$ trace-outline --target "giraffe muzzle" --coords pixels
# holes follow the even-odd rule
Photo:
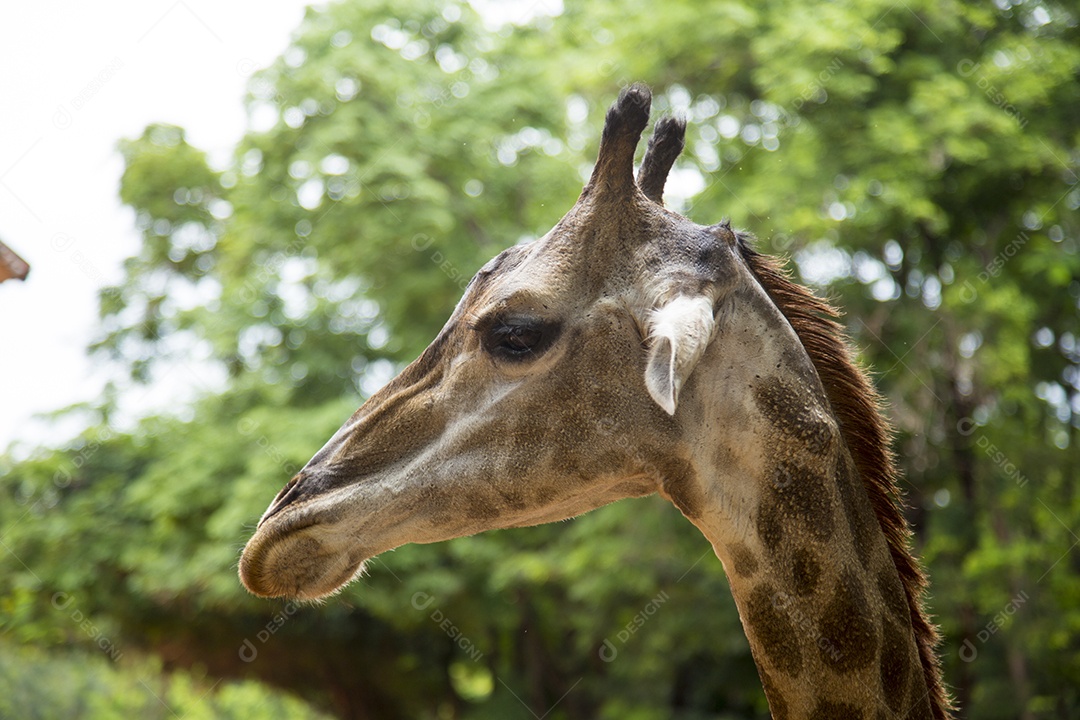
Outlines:
[[[271,504],[260,519],[257,527],[262,527],[265,522],[288,506],[304,497],[305,493],[304,486],[305,473],[301,471],[290,480],[275,497]]]

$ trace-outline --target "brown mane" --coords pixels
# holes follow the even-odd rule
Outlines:
[[[911,531],[903,514],[902,492],[896,482],[898,474],[890,446],[892,429],[881,413],[882,400],[865,373],[853,361],[844,328],[835,320],[841,315],[836,308],[793,281],[777,259],[758,253],[747,244],[745,237],[739,235],[739,248],[750,269],[774,303],[791,324],[816,369],[886,540],[908,600],[913,627],[935,719],[946,720],[951,716],[952,704],[942,684],[939,661],[934,650],[939,641],[938,630],[922,607],[927,580],[920,564],[909,550]]]

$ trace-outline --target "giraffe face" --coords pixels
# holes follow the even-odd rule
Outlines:
[[[240,558],[240,578],[255,595],[318,598],[333,592],[358,574],[364,560],[403,544],[434,542],[497,528],[531,525],[565,519],[621,498],[648,494],[662,487],[685,512],[691,512],[685,491],[688,467],[676,415],[679,391],[712,338],[718,300],[734,284],[735,237],[726,226],[702,227],[664,209],[658,201],[666,173],[682,145],[682,124],[668,120],[660,123],[644,159],[639,183],[633,177],[633,153],[648,118],[648,89],[632,87],[609,112],[594,175],[571,211],[544,238],[506,250],[478,272],[443,330],[423,354],[388,385],[369,399],[274,499]]]
[[[477,274],[445,327],[427,350],[388,385],[370,398],[275,498],[240,560],[244,585],[258,595],[315,598],[333,592],[356,575],[365,559],[408,542],[429,543],[500,528],[563,520],[621,498],[653,493],[674,460],[677,425],[646,389],[648,315],[633,307],[644,290],[632,283],[618,291],[595,276],[596,261],[578,246],[580,223],[565,222],[542,239],[504,251]],[[604,273],[628,271],[609,258]],[[624,264],[634,266],[641,259],[631,255]]]

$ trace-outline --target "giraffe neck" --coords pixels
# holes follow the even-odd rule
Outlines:
[[[774,718],[931,718],[928,692],[912,627],[908,602],[884,536],[812,364],[785,320],[762,303],[750,303],[753,312],[728,313],[720,343],[715,341],[687,387],[686,437],[695,476],[680,487],[665,487],[668,495],[709,539],[725,569]]]
[[[772,477],[755,477],[753,483],[762,487],[761,497],[747,515],[750,532],[735,539],[729,528],[703,527],[728,572],[731,587],[773,714],[779,718],[889,718],[930,717],[926,687],[911,626],[908,605],[880,529],[860,526],[873,515],[848,458],[841,454],[831,475],[815,476],[809,468],[779,472]],[[732,504],[720,505],[713,517],[731,510]],[[730,483],[731,477],[716,476],[716,483]]]

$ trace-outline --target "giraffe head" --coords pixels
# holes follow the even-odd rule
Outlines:
[[[274,499],[242,554],[239,576],[255,595],[318,598],[333,592],[357,575],[366,559],[407,543],[430,543],[497,528],[532,525],[569,518],[621,498],[663,492],[678,504],[689,470],[678,423],[679,395],[713,335],[715,308],[736,283],[747,279],[728,225],[701,226],[663,208],[661,198],[667,174],[683,146],[684,123],[668,117],[658,122],[636,180],[633,171],[635,150],[649,117],[650,91],[637,84],[625,90],[607,114],[596,166],[577,203],[545,237],[503,251],[478,272],[444,328],[418,359],[364,404]]]

